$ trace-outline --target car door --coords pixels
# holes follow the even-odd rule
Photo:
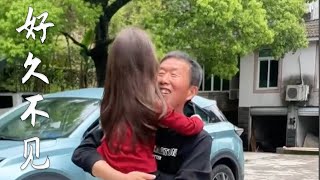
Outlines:
[[[205,108],[200,108],[199,106],[195,105],[194,104],[194,109],[196,114],[200,115],[204,122],[205,122],[205,126],[204,129],[212,136],[213,140],[212,152],[217,152],[222,150],[223,149],[227,149],[232,151],[234,148],[234,144],[236,144],[234,137],[235,134],[234,127],[231,123],[221,118],[221,115],[216,115],[217,111],[213,111],[209,109]],[[218,108],[216,107],[210,107],[213,108]]]
[[[243,179],[242,173],[244,173],[243,169],[244,165],[244,158],[243,153],[242,142],[239,136],[236,132],[239,128],[238,128],[228,121],[216,105],[213,105],[208,107],[202,108],[195,106],[195,113],[199,114],[207,123],[204,129],[209,132],[213,139],[212,143],[211,154],[211,158],[213,167],[213,171],[216,175],[218,170],[228,176],[225,177],[231,177],[231,174],[227,174],[226,168],[229,168],[229,173],[233,165],[237,170],[233,174],[236,179]],[[230,164],[224,164],[224,170],[220,168],[218,161],[223,158],[227,158],[231,160],[229,161],[235,163],[230,166]]]

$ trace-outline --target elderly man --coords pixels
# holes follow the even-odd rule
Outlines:
[[[211,176],[211,171],[210,156],[212,139],[208,133],[204,131],[197,135],[193,136],[183,136],[178,134],[172,130],[165,128],[159,128],[156,134],[156,146],[154,152],[158,167],[159,174],[156,179],[167,180],[173,179],[178,180],[210,180]],[[174,51],[169,53],[161,60],[158,80],[160,89],[166,101],[178,112],[184,113],[184,106],[197,94],[202,78],[202,70],[199,64],[188,56],[187,54],[179,51]],[[130,173],[125,176],[121,176],[122,173],[115,170],[108,165],[97,152],[96,148],[100,145],[103,134],[102,130],[98,129],[89,134],[75,151],[71,160],[77,165],[93,175],[102,178],[106,180],[110,177],[126,177],[126,179],[134,180],[135,179],[140,180],[153,179],[154,177],[144,173],[136,172]]]

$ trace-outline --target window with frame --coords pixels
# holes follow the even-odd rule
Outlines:
[[[204,78],[202,84],[200,88],[200,90],[205,91],[226,91],[230,90],[230,81],[225,79],[220,78],[219,76],[214,76],[216,75],[210,74],[208,75],[204,74]]]
[[[316,53],[315,66],[316,64],[315,73],[315,89],[317,89],[318,91],[319,87],[319,46],[317,43],[316,48]]]
[[[278,86],[279,63],[279,61],[274,59],[271,54],[271,50],[269,49],[264,49],[259,51],[258,64],[258,88],[262,89],[267,88],[277,88]]]

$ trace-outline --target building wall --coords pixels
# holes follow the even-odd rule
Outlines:
[[[235,125],[238,125],[238,100],[230,100],[229,97],[229,93],[228,91],[216,92],[209,92],[201,91],[197,94],[199,95],[206,98],[214,100],[216,100],[217,104],[217,105],[219,108],[223,113],[228,120],[230,122]]]
[[[238,127],[240,127],[244,129],[244,131],[241,136],[240,136],[243,141],[243,144],[244,150],[248,150],[250,149],[250,145],[251,129],[251,125],[252,125],[251,121],[250,108],[248,107],[239,107],[238,114]]]
[[[257,53],[251,53],[246,56],[242,57],[240,63],[240,79],[239,102],[239,107],[257,107],[261,106],[265,107],[278,106],[287,106],[287,102],[285,100],[285,91],[286,85],[291,84],[295,84],[300,83],[299,55],[300,55],[301,65],[301,70],[303,75],[304,83],[310,86],[310,98],[306,106],[318,106],[318,94],[319,86],[317,75],[318,77],[318,61],[316,61],[318,55],[316,52],[317,46],[315,41],[310,43],[307,48],[301,49],[294,53],[291,52],[287,53],[283,59],[279,61],[279,79],[278,84],[279,88],[275,90],[259,90],[255,87],[258,80],[258,68],[257,64],[258,62],[258,58]]]
[[[238,100],[230,100],[229,97],[229,93],[228,91],[218,92],[209,92],[201,91],[197,94],[200,96],[210,99],[215,100],[217,101],[217,105],[221,110],[222,111],[230,111],[237,110],[238,108]]]

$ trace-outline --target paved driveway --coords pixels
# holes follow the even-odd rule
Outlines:
[[[303,155],[287,155],[283,154],[263,153],[255,153],[245,152],[245,180],[319,180],[318,174],[319,176],[318,169],[319,165],[318,164],[319,161],[318,156],[314,155],[315,156]]]

